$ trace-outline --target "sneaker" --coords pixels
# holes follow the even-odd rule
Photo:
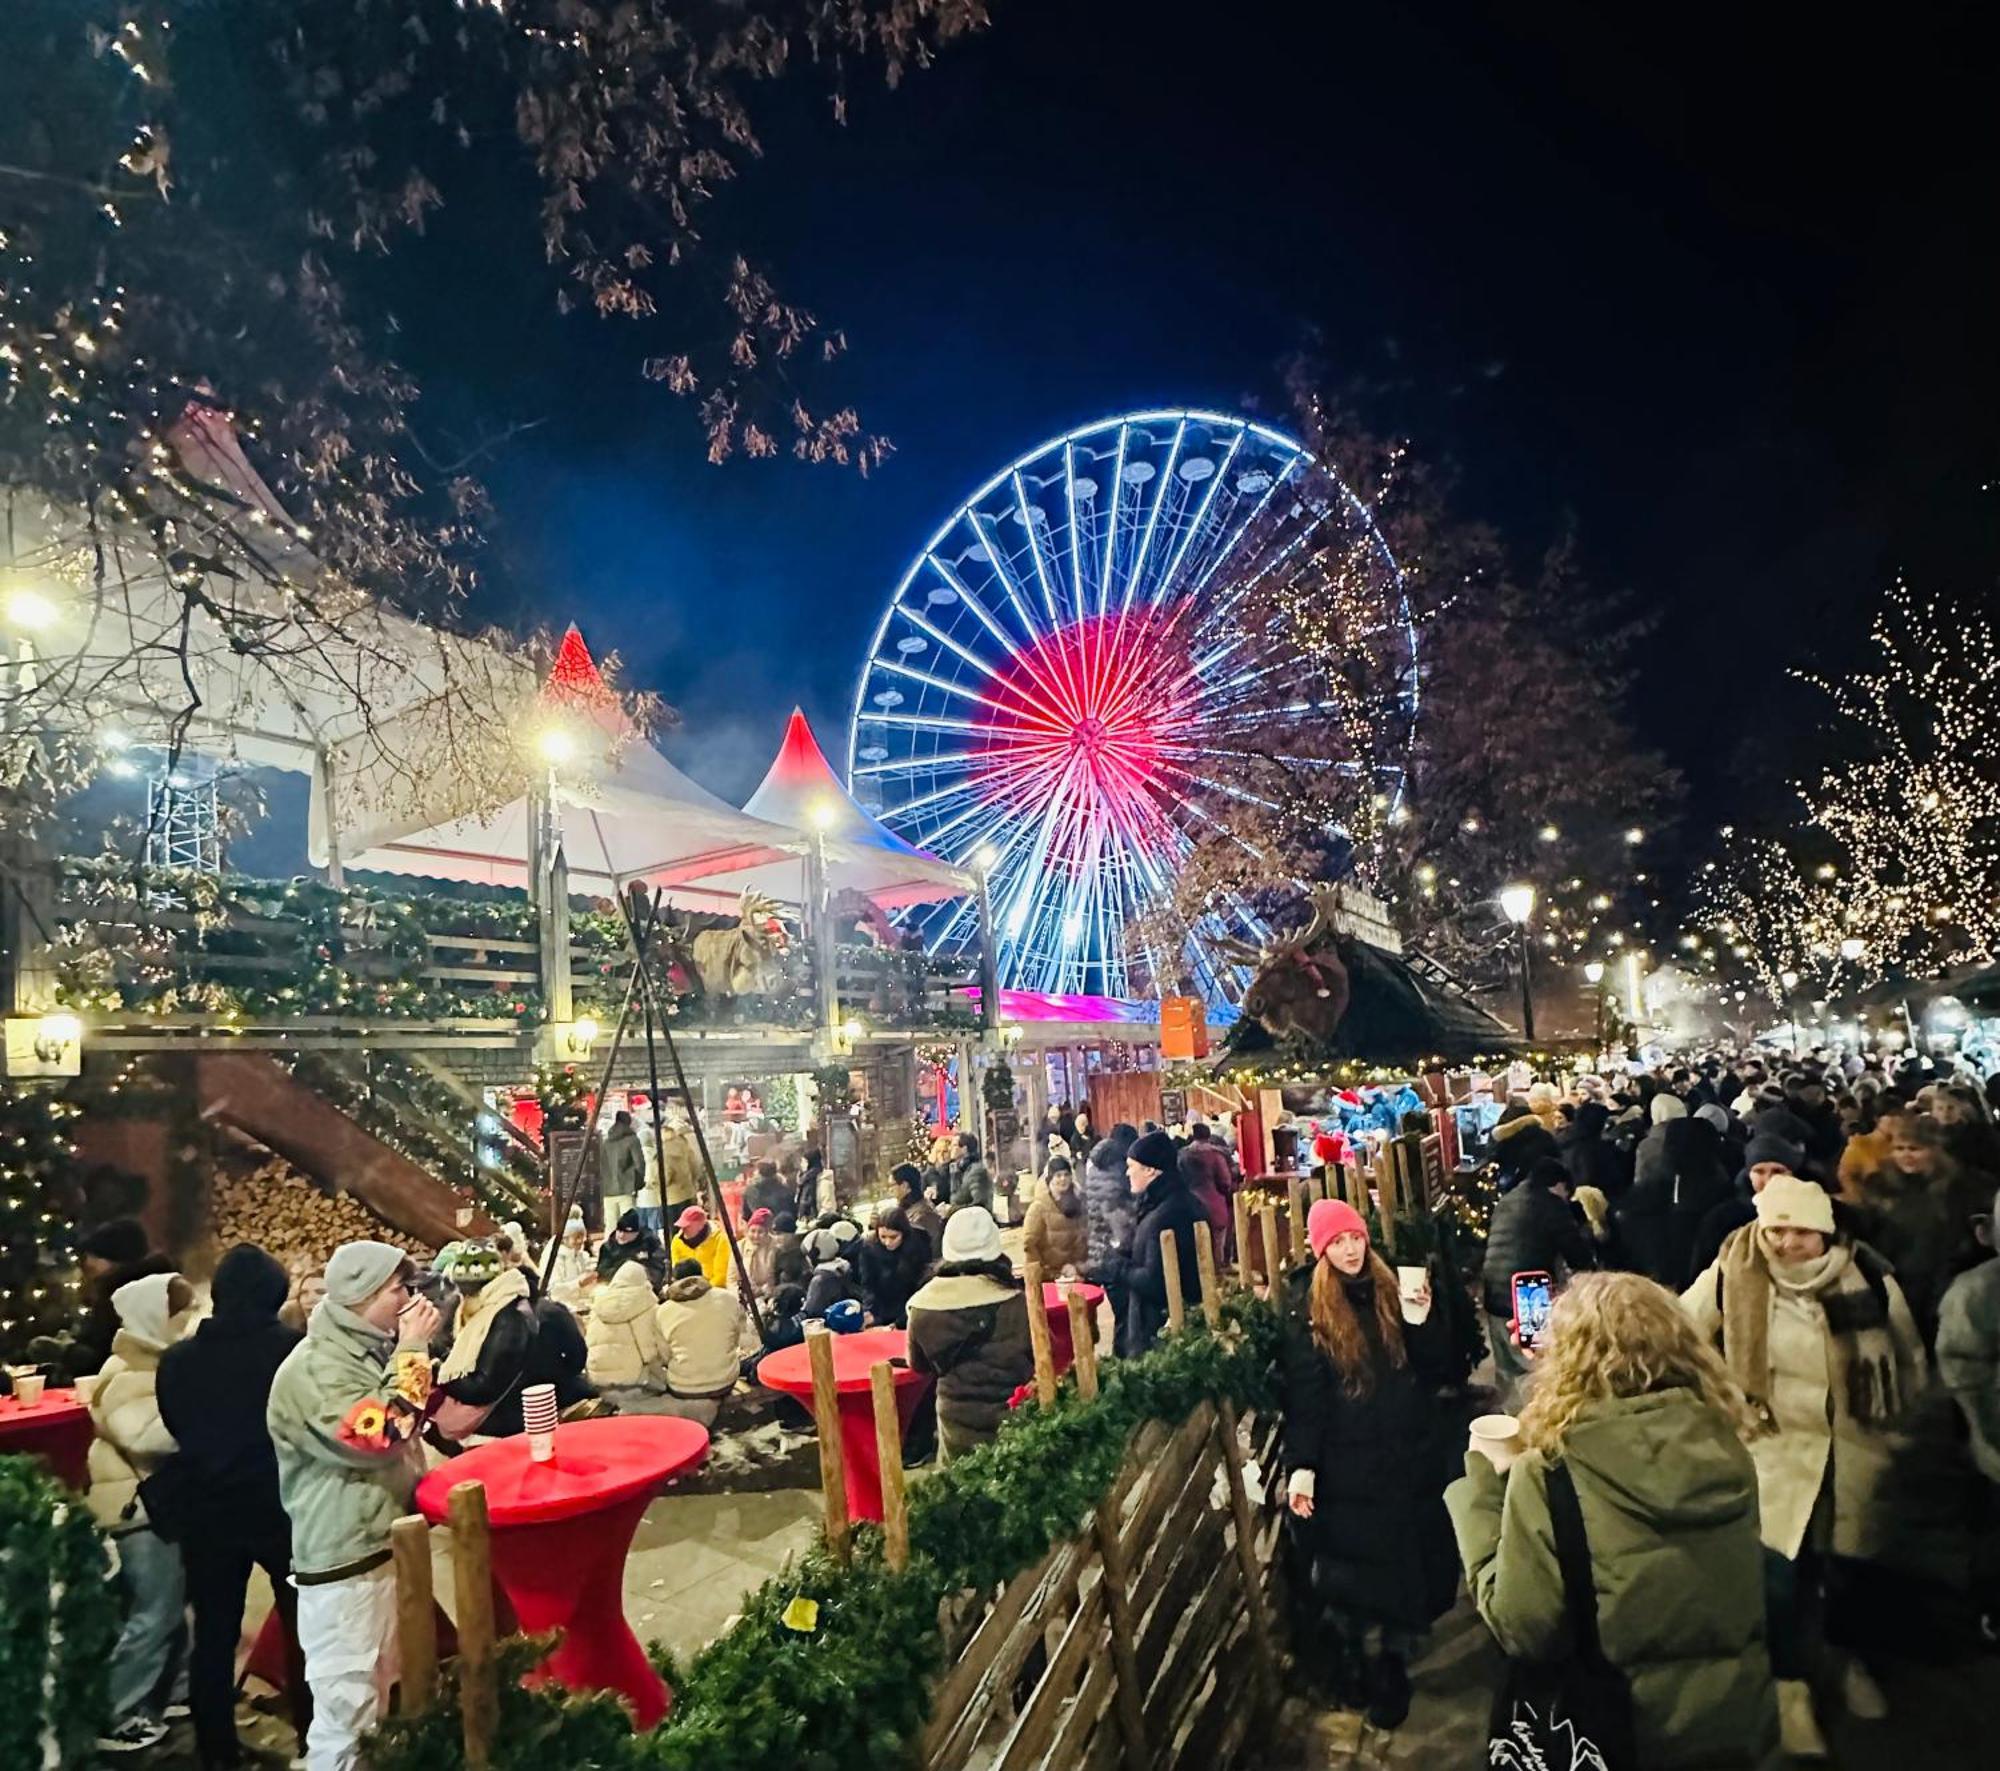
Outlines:
[[[162,1720],[169,1723],[187,1719],[191,1716],[191,1708],[187,1700],[176,1700],[167,1704],[162,1711]]]
[[[1776,1692],[1783,1750],[1790,1757],[1804,1759],[1825,1759],[1828,1755],[1828,1747],[1815,1715],[1810,1687],[1804,1680],[1776,1680]]]
[[[1850,1715],[1858,1720],[1875,1721],[1886,1719],[1889,1713],[1888,1703],[1878,1683],[1858,1659],[1850,1658],[1843,1673],[1842,1694],[1844,1704]]]
[[[108,1734],[99,1738],[96,1743],[99,1751],[108,1754],[125,1754],[146,1751],[160,1744],[170,1732],[164,1724],[142,1714],[129,1715]]]

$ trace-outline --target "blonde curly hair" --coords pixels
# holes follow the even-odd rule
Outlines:
[[[1559,1297],[1551,1315],[1549,1336],[1533,1381],[1531,1396],[1519,1419],[1522,1442],[1546,1453],[1558,1453],[1569,1430],[1591,1408],[1607,1401],[1675,1389],[1689,1389],[1728,1420],[1742,1439],[1754,1438],[1759,1430],[1755,1417],[1716,1351],[1704,1340],[1671,1292],[1643,1276],[1621,1272],[1579,1275]]]

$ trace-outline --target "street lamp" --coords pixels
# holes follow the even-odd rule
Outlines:
[[[1499,902],[1506,917],[1517,926],[1520,936],[1520,963],[1524,1038],[1531,1044],[1535,1037],[1532,996],[1531,963],[1527,925],[1535,907],[1536,889],[1531,883],[1517,883],[1503,888],[1499,895]]]
[[[1583,969],[1587,982],[1592,986],[1594,994],[1594,1041],[1597,1052],[1601,1054],[1604,1044],[1604,1018],[1605,997],[1602,985],[1606,967],[1602,961],[1592,961],[1586,963]]]

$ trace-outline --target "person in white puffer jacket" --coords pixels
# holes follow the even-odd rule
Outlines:
[[[611,1395],[623,1412],[648,1412],[643,1403],[664,1389],[667,1361],[656,1316],[658,1301],[645,1263],[629,1260],[595,1291],[587,1331],[587,1374],[590,1382]]]
[[[712,1426],[722,1404],[735,1386],[744,1360],[762,1349],[735,1291],[711,1284],[697,1260],[680,1261],[658,1311],[658,1329],[667,1354],[667,1395],[658,1411]]]
[[[99,1746],[105,1753],[137,1753],[157,1744],[168,1731],[151,1707],[184,1613],[184,1570],[178,1550],[150,1527],[138,1485],[178,1448],[162,1422],[155,1393],[159,1356],[185,1333],[194,1315],[192,1288],[177,1274],[154,1274],[129,1282],[114,1292],[111,1302],[118,1322],[110,1354],[91,1393],[90,1412],[96,1436],[89,1453],[89,1509],[117,1543],[126,1616],[110,1665],[111,1723]]]

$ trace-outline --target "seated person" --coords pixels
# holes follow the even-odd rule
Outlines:
[[[666,1394],[657,1410],[711,1426],[739,1377],[743,1361],[758,1345],[749,1317],[732,1289],[711,1284],[697,1260],[680,1261],[657,1313],[659,1334],[666,1351]]]

